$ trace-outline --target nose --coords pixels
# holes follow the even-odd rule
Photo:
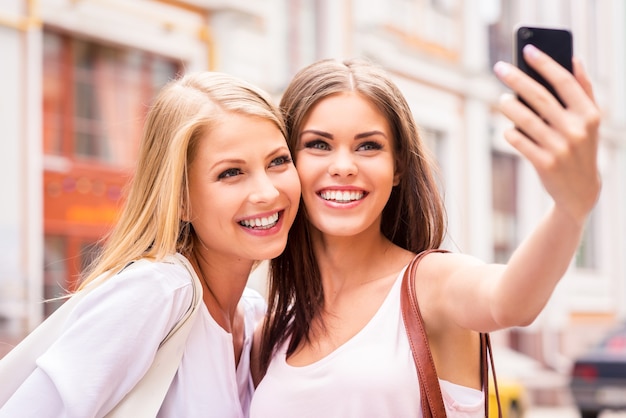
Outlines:
[[[350,150],[338,149],[334,154],[328,168],[328,171],[331,176],[344,176],[357,175],[358,169],[353,156]]]
[[[271,202],[277,198],[280,194],[280,193],[273,181],[271,177],[264,173],[256,176],[254,183],[252,185],[252,189],[248,199],[254,203],[264,203]]]

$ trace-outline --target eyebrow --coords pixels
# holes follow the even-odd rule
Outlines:
[[[216,162],[208,168],[211,170],[220,165],[224,164],[228,164],[241,165],[246,164],[246,160],[237,158],[225,158],[227,159],[222,159]],[[289,148],[285,145],[280,145],[282,146],[277,147],[267,154],[268,158],[269,157],[281,154],[283,152],[289,152]]]
[[[245,163],[245,161],[240,159],[223,159],[216,162],[208,168],[210,169],[208,170],[212,170],[221,165],[241,165]]]
[[[330,139],[334,139],[334,136],[330,133],[313,129],[309,129],[301,132],[299,136],[301,137],[306,134],[313,134],[321,136]],[[386,138],[387,137],[382,131],[374,130],[360,133],[356,135],[354,139],[361,139],[377,135],[380,135]]]

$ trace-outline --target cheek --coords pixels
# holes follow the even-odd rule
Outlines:
[[[298,202],[300,198],[301,192],[301,184],[299,176],[294,166],[293,170],[286,172],[283,180],[279,186],[285,191],[289,198],[293,202]]]
[[[199,185],[191,189],[190,187],[190,201],[192,214],[196,219],[200,217],[206,222],[209,214],[213,216],[223,211],[227,208],[237,204],[237,200],[241,200],[241,192],[237,191],[233,188],[220,188],[213,185]]]
[[[326,172],[326,168],[322,161],[316,161],[305,157],[299,159],[296,165],[298,175],[301,186],[302,193],[307,193],[317,177],[318,178]]]

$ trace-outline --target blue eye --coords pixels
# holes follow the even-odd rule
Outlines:
[[[270,167],[283,165],[288,164],[292,162],[292,158],[288,155],[283,155],[272,160],[271,164],[270,162]]]
[[[241,174],[242,172],[240,169],[236,168],[232,168],[224,171],[218,175],[218,179],[222,179],[227,178],[234,177]]]
[[[363,143],[359,145],[359,150],[367,151],[378,150],[382,149],[383,147],[382,145],[376,142],[372,141],[368,141]]]
[[[316,140],[312,140],[307,142],[304,144],[304,148],[314,149],[321,150],[329,150],[330,148],[329,144],[323,140],[317,139]]]

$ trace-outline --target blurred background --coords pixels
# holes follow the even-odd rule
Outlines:
[[[626,317],[626,79],[626,4],[621,0],[211,0],[0,0],[0,173],[3,201],[0,205],[0,357],[58,306],[41,302],[74,287],[82,269],[98,251],[98,242],[114,221],[136,158],[144,115],[155,92],[170,79],[187,71],[216,70],[240,76],[272,93],[277,101],[292,75],[303,66],[321,58],[365,57],[386,67],[407,97],[424,137],[439,159],[449,219],[449,235],[445,246],[491,261],[505,261],[550,204],[532,168],[503,140],[502,131],[508,124],[495,108],[503,88],[490,70],[497,60],[511,61],[513,27],[519,24],[566,27],[573,31],[575,55],[581,58],[594,83],[597,100],[603,112],[600,164],[604,181],[602,195],[591,218],[577,256],[544,312],[531,326],[494,334],[495,351],[510,352],[507,370],[524,384],[533,404],[569,403],[568,378],[575,358],[588,350]],[[262,268],[250,283],[264,291]]]

